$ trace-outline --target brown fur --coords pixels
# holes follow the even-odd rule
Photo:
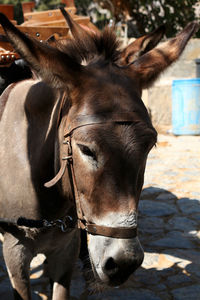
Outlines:
[[[11,91],[12,91],[13,87],[17,84],[15,83],[12,84],[5,90],[1,96],[0,107],[0,121],[3,114],[3,112],[5,108],[7,101]]]
[[[14,47],[42,80],[27,80],[8,88],[2,99],[4,108],[0,125],[1,142],[0,147],[0,191],[1,217],[16,218],[23,216],[28,218],[54,220],[69,215],[76,219],[76,209],[67,172],[65,172],[59,183],[49,189],[44,187],[44,183],[52,178],[59,170],[64,152],[63,140],[66,127],[80,115],[95,116],[101,118],[103,114],[111,117],[117,113],[134,112],[135,116],[131,122],[122,121],[118,124],[107,122],[90,126],[85,126],[75,130],[72,136],[73,162],[76,181],[83,211],[86,220],[96,224],[109,221],[111,228],[118,220],[112,215],[120,217],[119,223],[131,225],[134,221],[133,217],[136,212],[142,187],[147,156],[156,141],[156,133],[152,125],[146,109],[140,97],[141,89],[152,83],[165,68],[179,57],[188,40],[198,27],[195,23],[190,24],[175,38],[141,56],[130,64],[130,51],[121,52],[118,48],[118,42],[113,32],[107,28],[101,35],[90,35],[84,32],[69,18],[68,23],[75,38],[56,48],[41,43],[24,35],[11,24],[4,15],[0,14],[0,22]],[[10,227],[5,230],[3,251],[16,299],[31,300],[29,277],[30,260],[38,253],[43,253],[47,256],[49,273],[54,285],[52,300],[69,300],[69,288],[72,272],[79,250],[79,232],[76,228],[63,233],[57,228],[32,231],[19,227]],[[142,263],[143,252],[137,239],[125,239],[119,243],[114,239],[89,235],[88,245],[94,273],[97,278],[108,285],[120,285]],[[62,96],[65,91],[66,95],[65,104],[60,115]],[[142,53],[138,47],[139,43],[142,48],[144,44],[136,41],[137,51]],[[86,37],[88,44],[81,40],[81,36]],[[155,42],[155,46],[159,38],[154,34]],[[86,66],[81,65],[82,60],[86,60]],[[123,57],[123,66],[119,63]],[[146,52],[150,49],[145,45]]]

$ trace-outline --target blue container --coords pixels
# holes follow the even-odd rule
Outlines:
[[[173,134],[178,135],[200,135],[200,78],[196,78],[194,79],[190,79],[174,80],[172,84],[172,130]]]

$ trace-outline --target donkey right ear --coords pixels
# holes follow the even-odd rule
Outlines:
[[[150,87],[153,83],[164,70],[179,58],[181,54],[186,46],[190,38],[196,33],[199,28],[199,24],[195,22],[191,22],[175,37],[163,43],[157,47],[153,48],[152,50],[138,58],[134,63],[129,66],[129,69],[138,81],[140,88],[142,89]]]
[[[88,31],[87,31],[76,22],[73,19],[67,11],[62,7],[60,9],[69,27],[73,37],[78,46],[81,50],[83,58],[87,57],[89,53],[92,54],[90,53],[96,54],[97,52],[97,48],[93,38],[91,37],[93,36],[97,34],[98,33],[90,32],[90,35]]]
[[[0,22],[10,42],[22,58],[26,60],[29,65],[35,72],[39,76],[50,84],[55,87],[65,87],[69,84],[78,84],[81,73],[83,67],[65,53],[44,43],[38,41],[30,37],[23,33],[14,26],[7,18],[4,14],[0,13]]]
[[[162,38],[165,32],[165,26],[163,25],[161,26],[151,33],[143,36],[139,38],[134,41],[123,50],[120,57],[119,62],[120,65],[127,65],[133,62],[140,56],[154,48],[160,41]]]

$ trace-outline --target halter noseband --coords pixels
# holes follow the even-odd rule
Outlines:
[[[76,119],[69,123],[67,123],[64,132],[64,138],[63,142],[64,152],[60,169],[56,176],[50,181],[45,183],[45,187],[51,187],[57,183],[61,179],[64,174],[67,167],[70,180],[71,189],[76,207],[78,222],[77,224],[78,228],[85,230],[89,233],[94,235],[98,235],[115,238],[133,238],[137,236],[137,226],[129,227],[111,227],[99,225],[88,223],[84,217],[83,211],[81,207],[81,203],[73,166],[72,147],[71,143],[72,135],[74,131],[81,127],[99,124],[110,123],[121,124],[132,123],[136,123],[141,120],[135,112],[125,112],[123,113],[117,113],[113,115],[106,113],[107,114],[89,115],[79,115]]]

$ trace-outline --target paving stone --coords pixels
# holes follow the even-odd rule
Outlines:
[[[189,249],[194,247],[194,246],[190,240],[184,236],[181,232],[177,231],[173,231],[168,233],[167,233],[165,237],[161,239],[154,241],[150,242],[150,245],[153,246],[171,248],[187,248]]]
[[[164,201],[173,200],[177,199],[176,195],[173,194],[168,192],[163,193],[159,194],[156,198],[156,200],[160,201]]]
[[[10,284],[10,282],[8,278],[6,278],[2,281],[0,281],[0,299],[8,299],[6,300],[10,299],[13,299],[13,292],[12,288]]]
[[[166,170],[168,171],[164,171],[164,175],[170,176],[171,177],[179,175],[178,174],[178,172],[175,172],[171,170]]]
[[[197,222],[194,221],[186,217],[180,216],[173,216],[168,222],[166,225],[166,228],[170,230],[177,230],[186,231],[193,230],[197,228]]]
[[[159,265],[156,269],[158,272],[159,276],[166,285],[166,282],[168,281],[166,281],[168,277],[175,275],[177,273],[177,269],[176,266],[172,266],[168,268],[163,266],[164,267],[159,267]]]
[[[193,299],[197,300],[200,299],[200,285],[199,284],[187,286],[184,287],[172,290],[172,295],[173,293],[174,300],[184,300]]]
[[[155,182],[152,177],[146,177],[144,180],[146,186],[151,186],[155,184]],[[144,196],[145,199],[147,197],[145,196]],[[142,199],[144,197],[141,198],[140,196],[140,199]]]
[[[85,286],[85,282],[82,276],[79,276],[79,278],[74,278],[76,279],[72,280],[70,288],[71,292],[71,296],[76,297],[79,299],[79,298],[84,290]]]
[[[185,172],[188,174],[186,175],[195,176],[200,176],[200,171],[198,170],[192,170]],[[200,197],[200,193],[196,192],[191,192],[195,194],[193,195],[199,195]]]
[[[102,293],[101,295],[94,295],[88,296],[87,300],[122,300],[126,299],[127,300],[148,300],[161,300],[161,298],[151,291],[147,289],[143,289],[131,290],[127,289],[119,290],[113,289],[115,290],[110,291],[106,293]]]
[[[41,254],[39,254],[33,258],[31,262],[31,268],[35,268],[39,266],[38,265],[44,264],[42,263],[44,262],[46,258],[45,255]]]
[[[179,179],[181,183],[182,182],[183,183],[191,181],[189,180],[191,179],[187,177],[183,177]]]
[[[158,284],[155,286],[155,290],[158,291],[162,291],[167,289],[167,286],[165,284],[161,283],[162,284]],[[163,299],[162,296],[161,298]],[[159,295],[160,297],[160,294]]]
[[[157,201],[145,200],[143,200],[139,202],[139,211],[140,213],[145,215],[159,217],[157,216],[163,217],[161,216],[166,216],[174,214],[177,212],[177,209],[166,203],[164,203]]]
[[[192,263],[186,260],[181,260],[178,264],[177,262],[177,267],[179,267],[183,269],[186,269],[187,266],[191,264]]]
[[[200,243],[200,231],[198,230],[188,230],[190,231],[183,233],[190,238],[192,238],[198,243]]]
[[[191,219],[198,221],[200,221],[200,214],[198,213],[194,213],[191,215]],[[198,224],[199,224],[199,223],[198,222]]]
[[[192,190],[191,195],[195,197],[195,199],[196,199],[200,200],[200,192],[197,192],[193,191]],[[199,176],[199,175],[198,174],[198,176]]]
[[[164,291],[159,293],[159,297],[160,296],[162,300],[172,300],[172,295],[171,297],[170,291],[165,291],[167,290]]]
[[[193,274],[196,276],[198,276],[200,279],[200,262],[199,260],[199,264],[192,263],[187,265],[186,268],[185,268],[188,273]]]
[[[167,260],[172,261],[170,262],[176,263],[176,264],[181,262],[185,262],[185,266],[191,263],[191,260],[185,258],[185,256],[179,253],[176,252],[178,251],[172,252],[171,251],[172,255],[171,253],[170,255],[170,251],[168,251],[169,254],[163,254]]]
[[[162,192],[162,189],[153,187],[149,187],[144,189],[143,188],[141,195],[141,197],[139,198],[143,199],[147,199],[147,197],[151,199],[153,198],[151,197],[155,197]]]
[[[152,285],[157,285],[160,281],[161,280],[158,273],[154,270],[153,272],[152,269],[148,269],[140,268],[135,272],[134,281],[137,281],[144,285],[147,288],[151,288]]]
[[[199,167],[199,165],[195,162],[193,163],[189,164],[191,165],[186,165],[186,168],[188,169],[195,170],[193,169],[198,169]]]
[[[196,263],[196,264],[200,265],[200,252],[198,247],[195,251],[194,248],[192,251],[191,248],[188,252],[188,250],[175,250],[175,255],[185,259],[187,259],[191,261]],[[173,252],[172,250],[173,254],[171,255],[174,255],[174,250]],[[170,251],[167,252],[170,253]]]
[[[157,253],[151,253],[145,252],[144,259],[143,264],[142,262],[142,267],[146,269],[151,268],[158,263],[159,259],[159,254]]]
[[[180,284],[185,284],[192,283],[193,281],[191,277],[187,275],[182,273],[183,274],[178,274],[171,276],[167,278],[167,283],[166,283],[168,287],[169,288],[177,286]]]
[[[174,183],[174,179],[168,178],[170,177],[164,177],[163,175],[162,182],[162,186],[167,189],[168,187],[168,185],[170,185]]]
[[[44,273],[43,262],[44,262],[46,258],[45,255],[41,254],[38,254],[36,257],[35,256],[31,262],[30,268],[31,266],[30,278],[35,280],[39,278],[40,279],[41,279]]]
[[[163,232],[164,228],[165,228],[164,224],[164,220],[162,218],[154,217],[140,217],[139,215],[138,222],[139,230],[143,232],[151,233],[151,234]]]
[[[200,213],[200,201],[199,201],[195,199],[183,198],[181,199],[177,202],[180,209],[184,214],[187,214]]]

